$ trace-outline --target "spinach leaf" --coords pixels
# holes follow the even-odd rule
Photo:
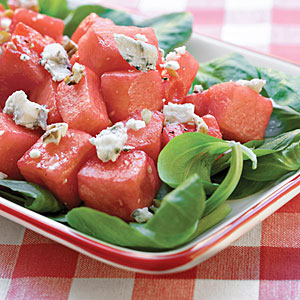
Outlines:
[[[300,141],[298,141],[293,143],[281,151],[262,156],[258,158],[258,167],[253,171],[249,166],[249,162],[245,162],[245,165],[242,176],[247,180],[260,181],[269,181],[278,179],[284,175],[289,172],[298,170],[300,167]]]
[[[159,250],[167,249],[175,247],[185,243],[195,230],[204,210],[205,204],[205,196],[201,182],[198,176],[194,175],[173,191],[164,198],[161,205],[157,210],[154,216],[145,224],[127,223],[120,219],[90,208],[84,207],[75,208],[68,212],[67,219],[70,226],[84,233],[107,242],[136,249]]]
[[[283,132],[287,132],[295,129],[300,128],[300,113],[297,112],[290,109],[288,109],[284,106],[277,105],[273,107],[273,111],[267,128],[265,132],[265,137],[274,137]]]
[[[211,86],[218,83],[230,81],[236,81],[240,79],[249,80],[254,78],[258,78],[257,68],[253,66],[241,55],[237,53],[232,53],[215,59],[207,63],[200,64],[199,70],[195,79],[193,85],[197,84],[201,84],[205,90]]]
[[[281,72],[268,68],[260,68],[259,70],[261,78],[266,80],[266,85],[265,85],[263,94],[267,97],[272,98],[276,103],[281,105],[290,107],[300,113],[300,103],[299,99],[300,91],[300,76],[291,76]],[[299,119],[298,122],[299,125]]]
[[[71,36],[74,32],[83,19],[91,13],[93,12],[104,18],[108,18],[112,20],[115,24],[120,25],[129,26],[133,25],[133,21],[130,15],[124,11],[107,8],[103,6],[97,5],[83,5],[78,7],[74,10],[70,12],[70,13],[65,20],[65,27],[64,34]]]
[[[240,179],[242,173],[243,167],[243,153],[241,145],[238,143],[234,143],[232,146],[231,157],[231,161],[229,170],[224,180],[220,184],[219,186],[206,202],[206,205],[204,215],[208,215],[213,211],[220,205],[226,201],[235,189]],[[252,170],[252,165],[251,168]]]
[[[24,181],[6,180],[0,180],[0,195],[4,196],[10,200],[19,204],[23,204],[28,209],[41,213],[53,213],[61,211],[63,209],[63,205],[58,201],[55,198],[48,190],[33,183],[29,183]]]
[[[159,175],[162,181],[173,187],[177,186],[192,174],[197,173],[202,180],[210,182],[210,176],[212,164],[218,155],[230,149],[230,146],[227,142],[214,137],[197,132],[193,132],[191,133],[187,133],[177,136],[168,143],[161,152],[158,159],[158,169]]]
[[[5,0],[0,0],[0,3],[6,8],[8,8],[7,3],[7,1]]]
[[[68,4],[66,0],[50,0],[52,1],[46,0],[40,0],[38,1],[40,8],[40,13],[48,15],[54,17],[58,18],[63,19],[69,14],[70,10],[68,7]]]
[[[232,209],[229,204],[225,203],[223,203],[219,206],[209,214],[199,220],[199,222],[197,228],[193,234],[188,240],[192,240],[209,229],[222,221],[232,210]]]
[[[142,27],[153,27],[157,36],[159,47],[163,49],[166,52],[168,52],[179,46],[183,45],[189,38],[192,32],[193,17],[191,13],[187,12],[177,12],[163,15],[153,18],[145,20],[136,24],[137,26]]]

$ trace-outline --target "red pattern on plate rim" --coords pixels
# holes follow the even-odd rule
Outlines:
[[[94,256],[120,266],[131,268],[141,272],[162,273],[181,267],[190,263],[200,256],[206,253],[227,238],[232,235],[235,231],[244,226],[251,220],[259,215],[284,196],[296,189],[300,184],[300,174],[299,174],[254,206],[246,211],[239,217],[223,228],[214,233],[214,234],[184,250],[172,251],[170,254],[161,252],[157,253],[136,251],[128,249],[115,248],[89,238],[78,233],[63,224],[58,223],[38,214],[38,219],[26,214],[27,209],[21,207],[18,209],[14,209],[4,204],[0,204],[0,209],[4,212],[20,220],[25,222],[46,233],[78,248]],[[37,213],[30,212],[33,215]],[[39,220],[44,218],[44,221]]]

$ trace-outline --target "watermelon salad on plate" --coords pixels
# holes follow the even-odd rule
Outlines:
[[[300,166],[300,78],[269,69],[252,66],[243,56],[234,53],[200,65],[184,45],[191,33],[192,19],[190,13],[175,13],[138,21],[125,12],[94,5],[86,5],[71,10],[64,1],[32,1],[11,0],[1,1],[0,12],[0,196],[96,238],[119,246],[148,251],[160,251],[176,248],[196,238],[202,233],[220,222],[232,211],[226,199],[238,199],[255,194],[277,181],[296,172]]]

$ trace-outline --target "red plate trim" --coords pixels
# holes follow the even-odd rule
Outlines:
[[[190,263],[200,256],[206,253],[231,235],[240,228],[244,226],[251,220],[261,214],[281,198],[300,186],[300,174],[292,179],[268,196],[260,201],[258,204],[244,212],[244,213],[229,224],[216,232],[214,234],[184,250],[180,251],[163,252],[157,253],[136,251],[124,248],[115,248],[89,238],[80,234],[66,226],[35,213],[26,214],[27,210],[22,207],[19,209],[14,209],[4,204],[0,204],[0,209],[4,212],[16,218],[25,222],[46,233],[78,248],[94,256],[111,263],[146,272],[163,272],[178,268]],[[34,218],[34,214],[38,215],[39,219]]]

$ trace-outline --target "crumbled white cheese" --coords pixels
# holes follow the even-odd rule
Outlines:
[[[165,60],[168,61],[174,61],[178,59],[179,57],[180,59],[180,55],[179,55],[174,51],[172,51],[168,53]]]
[[[30,60],[30,57],[29,56],[25,54],[21,54],[20,57],[20,58],[22,61],[26,61]]]
[[[38,6],[38,0],[19,0],[20,7],[29,9],[34,7]]]
[[[180,46],[182,47],[178,47],[174,49],[177,54],[184,55],[186,52],[186,46]]]
[[[0,23],[0,27],[6,31],[8,31],[12,21],[11,20],[10,18],[4,18],[6,17],[2,18],[1,17]]]
[[[61,138],[66,136],[68,129],[68,124],[66,123],[55,123],[48,126],[47,125],[46,131],[42,137],[43,141],[43,144],[46,145],[51,143],[55,143],[57,146],[60,142]]]
[[[141,129],[141,128],[145,128],[146,127],[146,123],[144,121],[140,120],[136,120],[132,118],[127,121],[126,126],[127,130],[131,129],[135,131],[137,131]]]
[[[179,63],[176,61],[175,60],[173,61],[169,60],[171,61],[166,61],[166,63],[162,64],[160,64],[160,67],[163,68],[170,69],[175,71],[179,69],[180,67]]]
[[[2,180],[8,178],[8,175],[2,172],[0,172],[0,180]]]
[[[248,87],[258,93],[259,93],[263,90],[262,89],[266,83],[266,80],[255,78],[251,80],[239,80],[235,82],[236,84]]]
[[[66,84],[78,84],[83,76],[85,75],[85,67],[82,65],[76,62],[73,66],[72,69],[72,73],[74,73],[70,76],[67,76],[65,79]]]
[[[152,113],[151,111],[147,109],[143,109],[141,113],[141,114],[143,121],[147,124],[151,121],[152,117]]]
[[[5,132],[6,131],[2,130],[0,132],[0,136],[2,136]]]
[[[165,117],[165,125],[167,125],[173,123],[183,123],[194,122],[194,105],[189,103],[183,104],[175,104],[170,102],[166,105],[164,105],[163,109],[163,113]]]
[[[196,131],[199,132],[206,134],[208,133],[208,127],[204,120],[200,117],[198,115],[194,114],[193,119],[196,126]]]
[[[37,149],[32,149],[29,154],[30,157],[34,159],[37,158],[39,158],[41,156],[41,152]]]
[[[158,49],[161,55],[163,60],[164,60],[165,53],[163,49],[159,48]]]
[[[158,52],[156,47],[152,45],[139,40],[137,41],[134,39],[122,34],[114,34],[114,38],[116,42],[117,47],[121,55],[130,65],[135,67],[137,70],[145,72],[149,70],[156,70],[156,64],[158,57]]]
[[[202,85],[195,85],[193,91],[193,93],[202,93],[203,91],[204,90]]]
[[[138,40],[145,42],[148,42],[148,40],[146,36],[142,34],[136,34],[134,37]]]
[[[45,130],[47,125],[47,119],[49,110],[42,106],[36,103],[32,102],[27,99],[27,95],[22,91],[15,91],[7,100],[3,112],[4,113],[12,115],[14,120],[17,125],[21,125],[27,128],[33,129],[36,127],[40,127]]]
[[[64,80],[66,76],[70,76],[72,74],[70,70],[70,64],[67,52],[66,51],[63,47],[63,46],[57,43],[56,43],[51,44],[46,46],[41,54],[42,59],[41,59],[40,63],[52,76],[53,81],[60,81]]]
[[[153,217],[153,213],[149,212],[148,206],[143,208],[134,210],[132,214],[131,215],[136,221],[138,223],[144,223],[146,222]]]
[[[89,141],[96,147],[97,151],[97,155],[100,160],[104,162],[108,162],[110,160],[115,162],[120,154],[128,138],[127,132],[126,128],[122,122],[118,122],[111,127],[101,131],[97,136],[90,139]]]

